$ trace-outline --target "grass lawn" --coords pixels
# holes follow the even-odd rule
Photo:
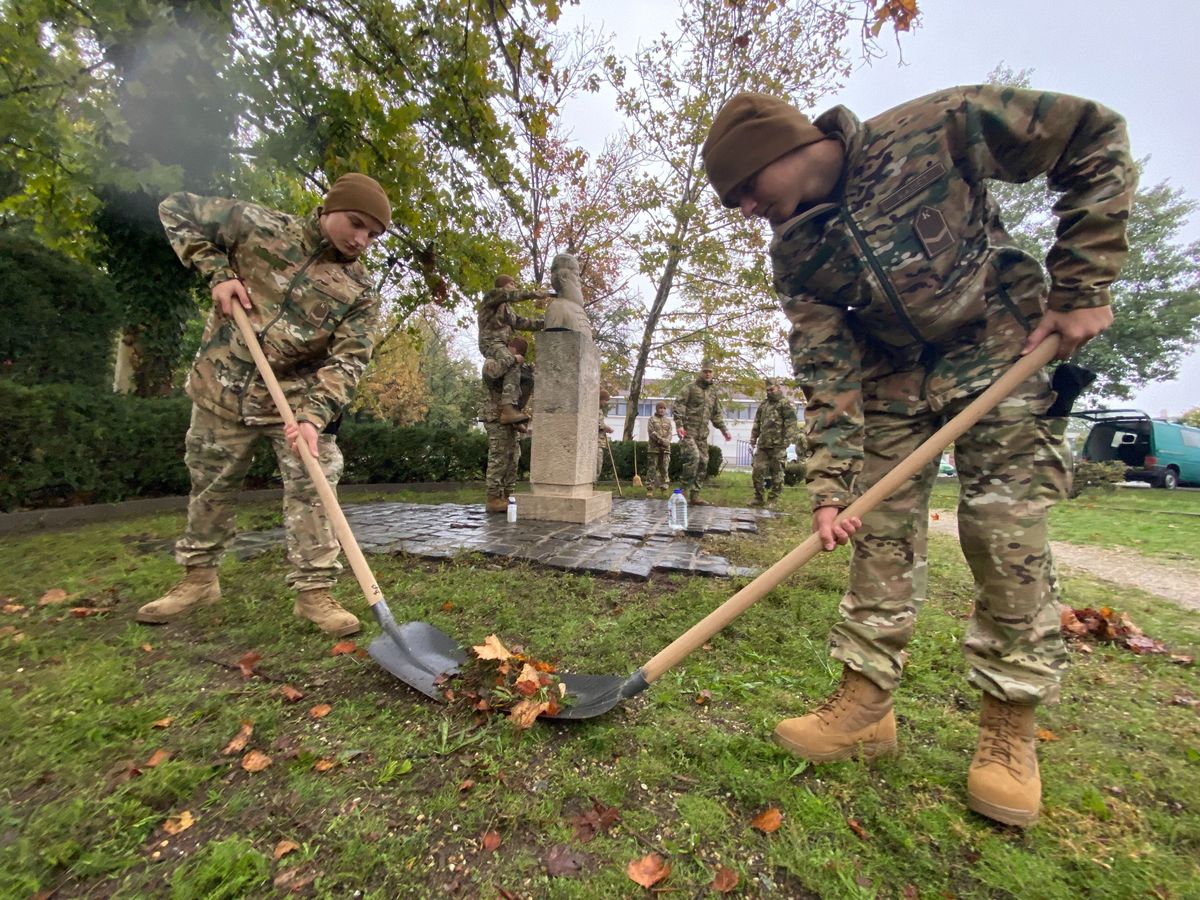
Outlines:
[[[971,602],[970,579],[950,538],[932,536],[930,586],[897,704],[903,755],[892,760],[807,767],[769,742],[776,720],[801,713],[829,692],[837,676],[824,647],[845,580],[846,550],[823,556],[640,696],[600,718],[578,723],[538,723],[529,731],[437,706],[356,654],[332,656],[333,641],[291,617],[282,550],[221,568],[225,602],[168,627],[139,626],[132,613],[178,577],[167,549],[184,522],[179,514],[4,540],[0,553],[0,688],[0,897],[110,897],[281,897],[290,888],[321,897],[631,897],[647,893],[625,875],[629,862],[657,852],[673,869],[658,886],[687,897],[709,896],[718,865],[734,871],[741,897],[1200,897],[1200,678],[1195,667],[1103,646],[1075,656],[1059,703],[1040,716],[1044,807],[1041,824],[1027,832],[997,826],[965,809],[965,775],[974,746],[978,697],[967,685],[958,643]],[[464,641],[479,642],[491,632],[569,670],[626,676],[733,592],[740,582],[675,576],[633,584],[466,556],[442,564],[401,557],[370,558],[397,619],[422,618]],[[1142,538],[1146,553],[1178,553],[1149,533],[1171,523],[1194,555],[1196,495],[1130,491],[1072,501],[1056,513],[1054,536],[1120,542],[1122,533]],[[1180,654],[1200,650],[1200,618],[1145,595],[1070,577],[1063,586],[1072,605],[1113,605]],[[809,517],[800,491],[790,490],[781,517],[756,538],[705,539],[706,547],[743,565],[767,566],[801,538]],[[246,747],[271,756],[271,766],[251,773],[222,751],[246,721],[254,727]],[[571,822],[595,803],[620,810],[620,821],[584,843]],[[748,477],[729,473],[707,497],[741,504],[750,497]],[[267,527],[279,519],[274,503],[244,510],[242,527]],[[782,812],[782,827],[764,835],[749,822],[771,806]],[[347,571],[336,591],[349,608],[363,608],[357,584]],[[258,677],[243,678],[237,662],[247,651],[261,654]],[[39,598],[56,587],[69,599],[39,607]],[[284,682],[305,693],[297,703],[283,699]],[[282,840],[298,845],[279,860],[271,858]],[[577,874],[550,876],[548,860]],[[953,494],[941,487],[936,504],[952,505]],[[486,851],[481,838],[491,831],[500,843]],[[77,618],[89,606],[111,611]]]

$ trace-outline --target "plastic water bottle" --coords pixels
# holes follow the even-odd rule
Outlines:
[[[517,521],[517,503],[514,495],[509,495],[507,503],[507,522],[514,523]]]
[[[681,489],[675,489],[668,501],[668,523],[672,532],[682,532],[687,529],[688,521],[688,503]]]

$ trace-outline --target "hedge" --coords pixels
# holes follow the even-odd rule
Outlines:
[[[139,497],[187,494],[191,484],[182,458],[191,405],[185,397],[142,399],[70,385],[25,386],[0,377],[0,428],[5,437],[0,453],[0,510],[117,501]],[[487,440],[483,431],[416,427],[398,428],[385,423],[345,421],[338,439],[346,462],[345,483],[426,482],[481,479],[486,468]],[[265,442],[256,455],[247,480],[250,487],[279,483],[274,457]]]

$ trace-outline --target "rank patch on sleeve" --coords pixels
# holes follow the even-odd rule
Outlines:
[[[949,229],[943,216],[939,210],[929,206],[922,206],[918,211],[914,220],[914,230],[927,255],[932,258],[953,246],[956,240]]]

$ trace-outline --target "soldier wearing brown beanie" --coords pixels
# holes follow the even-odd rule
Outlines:
[[[912,101],[864,122],[840,106],[811,122],[787,102],[760,94],[737,94],[719,112],[701,151],[710,181],[724,205],[769,221],[776,231],[771,246],[775,290],[790,321],[793,370],[806,397],[809,446],[807,478],[814,511],[813,526],[827,551],[854,538],[850,583],[830,638],[832,655],[843,663],[843,680],[834,697],[810,714],[779,723],[774,739],[790,751],[813,762],[892,753],[897,744],[892,702],[916,619],[929,497],[936,471],[929,468],[861,519],[835,520],[840,512],[1051,332],[1061,335],[1059,356],[1065,358],[1112,323],[1107,290],[1126,254],[1125,227],[1137,182],[1123,119],[1092,100],[1005,86],[950,88]],[[1041,785],[1034,745],[1034,707],[1057,699],[1066,654],[1061,641],[1046,521],[1049,507],[1067,491],[1069,464],[1062,441],[1065,418],[1047,416],[1053,396],[1046,373],[1038,372],[955,443],[960,478],[959,535],[978,590],[964,645],[971,683],[983,692],[979,745],[967,777],[969,807],[1000,822],[1027,827],[1039,817]],[[1021,251],[1000,222],[988,181],[1026,182],[1041,174],[1058,194],[1059,236],[1045,263]]]

